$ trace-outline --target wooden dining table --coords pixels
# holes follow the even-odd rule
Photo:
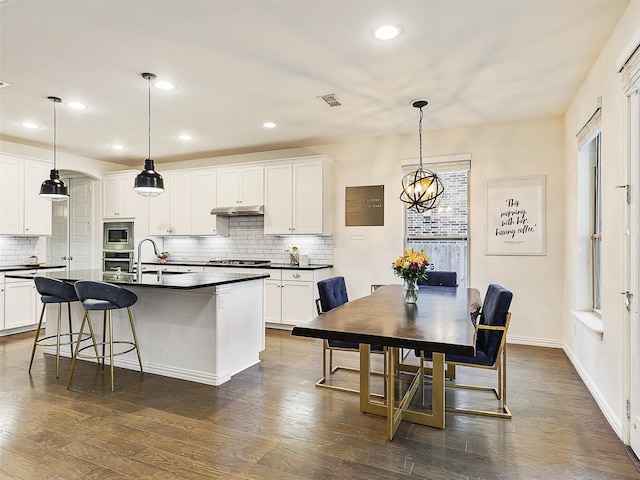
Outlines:
[[[403,420],[439,428],[445,428],[445,358],[447,354],[471,356],[475,354],[476,327],[475,322],[481,306],[481,298],[478,289],[434,286],[421,286],[417,304],[405,304],[402,285],[387,285],[377,289],[370,295],[346,303],[309,321],[299,324],[293,328],[292,335],[358,343],[360,347],[360,411],[387,417],[387,436],[391,440]],[[424,366],[408,366],[401,362],[399,349],[415,349],[432,353],[432,407],[430,413],[409,408],[415,394],[423,384]],[[385,403],[372,401],[370,393],[370,345],[381,345],[387,347],[386,364],[387,377]],[[399,372],[413,374],[412,380],[403,395],[396,401],[396,379]]]

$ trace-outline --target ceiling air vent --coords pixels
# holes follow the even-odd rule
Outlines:
[[[10,85],[9,83],[5,82],[0,80],[0,88],[6,87]]]
[[[337,107],[342,105],[339,100],[335,94],[327,94],[329,95],[324,95],[317,98],[319,98],[325,102],[331,107]]]

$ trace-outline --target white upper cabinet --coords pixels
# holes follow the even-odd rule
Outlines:
[[[116,219],[120,219],[135,220],[135,235],[138,239],[149,235],[149,197],[143,196],[136,193],[133,189],[138,171],[130,170],[132,171],[109,173],[103,174],[102,185],[102,206],[103,218],[111,220]]]
[[[0,158],[0,234],[22,234],[24,226],[24,174],[23,161],[6,158]]]
[[[39,195],[41,185],[44,180],[50,177],[51,166],[45,163],[39,162],[26,162],[25,165],[24,220],[24,235],[51,235],[52,231],[52,209],[51,200],[45,197]]]
[[[102,182],[103,198],[103,218],[135,218],[137,213],[144,213],[138,211],[141,207],[146,210],[146,205],[145,198],[137,194],[133,189],[136,176],[138,172],[134,171],[128,172],[120,172],[112,174],[104,174]]]
[[[43,181],[49,178],[52,163],[4,154],[0,159],[0,234],[7,235],[51,235],[52,221],[52,211],[51,200],[39,196],[40,187]]]
[[[204,169],[198,170],[192,172],[192,188],[191,192],[192,204],[191,219],[192,217],[192,235],[203,236],[229,236],[229,219],[215,215],[210,214],[211,209],[217,207],[217,171],[214,169]]]
[[[293,167],[291,163],[286,163],[278,165],[270,165],[265,167],[265,201],[264,234],[293,234],[292,219],[293,202],[292,187],[292,177]]]
[[[241,166],[230,168],[219,169],[217,175],[217,207],[231,207],[243,205],[247,206],[256,205],[263,205],[264,200],[263,189],[264,167],[260,165],[254,165],[250,166]]]
[[[265,166],[265,213],[264,228],[265,234],[280,235],[285,234],[304,235],[331,235],[332,211],[332,176],[330,160],[326,157],[314,157],[310,159],[295,159]]]
[[[149,199],[149,234],[159,236],[182,235],[192,235],[192,229],[192,199],[191,194],[192,188],[191,170],[167,172],[162,173],[165,185],[165,192]]]

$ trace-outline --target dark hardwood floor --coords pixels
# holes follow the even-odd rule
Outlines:
[[[385,418],[359,413],[358,396],[313,387],[321,372],[321,341],[295,337],[285,331],[269,330],[261,364],[237,375],[225,385],[214,387],[120,369],[116,370],[114,394],[110,392],[108,371],[81,361],[77,366],[71,391],[65,388],[70,360],[62,359],[60,379],[55,379],[55,358],[39,350],[30,376],[28,370],[32,333],[0,338],[0,479],[118,479],[122,478],[255,479],[498,479],[605,479],[640,478],[636,469],[562,350],[510,345],[508,353],[508,391],[513,420],[448,413],[445,431],[404,422],[392,442],[386,440]],[[485,402],[465,392],[448,392],[448,402]],[[358,383],[356,374],[341,371],[336,381]],[[495,372],[486,372],[485,378],[494,378]],[[472,373],[459,371],[463,379]]]

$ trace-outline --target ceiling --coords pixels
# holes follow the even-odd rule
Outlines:
[[[418,113],[410,100],[427,97],[431,103],[425,108],[424,129],[432,129],[562,115],[628,4],[626,0],[96,0],[0,0],[0,81],[10,84],[0,89],[0,139],[48,148],[53,148],[53,106],[47,96],[83,102],[88,108],[74,111],[62,103],[57,106],[57,151],[133,166],[142,164],[148,153],[148,83],[140,75],[149,71],[177,86],[170,92],[151,87],[151,154],[157,163],[281,148],[300,147],[373,136],[417,132]],[[373,37],[374,30],[381,24],[394,24],[402,30],[398,37],[384,42]],[[331,108],[317,97],[334,93],[343,105]],[[42,127],[31,131],[21,125],[28,120]],[[180,133],[189,133],[194,138],[187,142],[177,139]],[[273,121],[279,126],[269,130],[262,127],[264,121]],[[113,143],[125,146],[123,151],[112,150]]]

